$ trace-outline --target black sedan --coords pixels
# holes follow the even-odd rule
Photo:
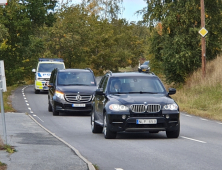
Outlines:
[[[138,67],[138,72],[146,72],[146,73],[150,72],[150,68],[149,64],[150,62],[149,61],[145,61],[143,64]]]
[[[91,115],[91,127],[93,133],[104,133],[104,138],[116,138],[117,132],[141,132],[147,131],[150,133],[157,133],[160,131],[166,131],[167,138],[178,138],[180,131],[180,115],[179,108],[177,104],[169,95],[175,94],[176,90],[172,88],[167,92],[162,83],[158,77],[152,73],[144,74],[146,73],[114,73],[108,72],[101,80],[98,89],[96,90],[95,97],[93,105],[93,111]],[[118,81],[118,88],[120,85],[120,90],[116,90],[117,87],[116,84]]]

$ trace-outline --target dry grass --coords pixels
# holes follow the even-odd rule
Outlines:
[[[3,92],[3,96],[4,106],[4,111],[7,112],[14,112],[15,111],[12,106],[11,102],[11,98],[10,97],[13,90],[17,88],[17,86],[9,86],[11,87],[7,87],[7,92]],[[0,107],[1,109],[1,105]]]
[[[7,166],[4,162],[3,164],[0,160],[0,170],[6,170],[7,168]],[[4,148],[4,144],[1,138],[0,139],[0,150],[3,150]]]
[[[180,107],[180,110],[183,111],[199,116],[211,119],[218,120],[222,121],[222,69],[221,65],[222,61],[222,57],[219,57],[214,60],[206,64],[206,77],[202,79],[202,71],[201,69],[197,70],[194,74],[189,77],[186,82],[187,82],[183,87],[183,88],[177,90],[177,94],[173,96],[172,97],[176,100]]]

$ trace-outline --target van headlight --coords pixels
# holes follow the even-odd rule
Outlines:
[[[163,110],[178,110],[178,105],[174,103],[175,104],[171,104],[165,105],[163,106]]]
[[[130,109],[126,106],[117,104],[111,104],[110,106],[109,104],[109,109],[115,111],[126,111]]]
[[[55,92],[55,96],[63,100],[64,98],[64,93],[61,92],[56,90]]]

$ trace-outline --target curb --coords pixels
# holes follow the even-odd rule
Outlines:
[[[30,114],[26,113],[30,118],[42,128],[56,138],[62,142],[75,152],[79,158],[80,158],[88,165],[88,169],[91,170],[96,170],[92,163],[82,156],[79,151],[69,144],[62,139],[57,136],[43,126],[33,118]]]

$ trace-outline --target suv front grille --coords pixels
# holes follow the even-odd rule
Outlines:
[[[147,111],[149,113],[156,113],[160,111],[161,109],[161,105],[157,104],[150,104],[146,105],[142,104],[133,104],[135,105],[131,105],[130,108],[133,113],[145,113]]]
[[[84,103],[88,102],[92,100],[92,95],[65,95],[66,102],[67,101],[73,103],[79,102]]]

